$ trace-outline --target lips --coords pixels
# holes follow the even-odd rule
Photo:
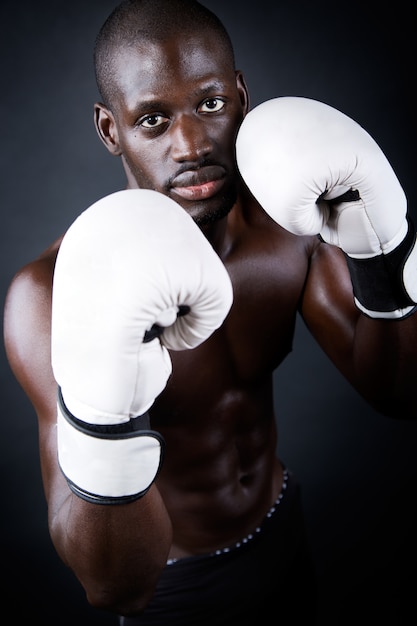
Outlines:
[[[177,175],[172,182],[172,188],[173,192],[182,198],[188,200],[200,200],[207,199],[217,194],[223,186],[225,175],[225,171],[223,167],[216,165],[211,165],[202,167],[196,170],[188,170]]]

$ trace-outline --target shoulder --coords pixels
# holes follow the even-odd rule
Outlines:
[[[258,202],[254,198],[246,188],[241,193],[235,212],[235,222],[238,226],[238,236],[249,246],[259,250],[264,255],[272,255],[282,264],[283,258],[287,258],[289,262],[296,262],[301,264],[308,263],[318,250],[321,242],[317,236],[299,236],[291,233],[273,220]]]
[[[52,291],[52,283],[55,263],[60,243],[62,239],[61,237],[38,257],[21,268],[14,276],[7,291],[5,311],[5,320],[8,330],[13,328],[13,320],[18,320],[30,313],[30,310],[37,309],[49,304]]]

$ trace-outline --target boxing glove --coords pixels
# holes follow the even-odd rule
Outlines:
[[[402,318],[414,311],[417,300],[417,252],[415,231],[407,213],[407,204],[404,192],[390,164],[377,144],[361,126],[341,112],[321,102],[301,97],[282,97],[267,101],[254,108],[245,118],[238,133],[236,148],[238,166],[246,184],[268,214],[285,229],[297,235],[320,235],[325,242],[338,246],[344,251],[351,276],[355,301],[360,311],[373,318]]]
[[[164,388],[171,373],[171,362],[168,350],[192,349],[206,340],[222,323],[232,305],[232,287],[227,271],[213,248],[189,215],[171,199],[153,190],[127,190],[114,193],[96,202],[76,219],[64,236],[58,254],[53,278],[51,357],[53,372],[59,388],[57,429],[59,464],[72,490],[81,497],[91,502],[115,504],[134,500],[146,493],[158,473],[162,459],[164,442],[160,434],[150,429],[147,411]]]

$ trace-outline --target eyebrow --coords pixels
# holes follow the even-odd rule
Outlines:
[[[169,103],[156,97],[154,99],[153,97],[138,101],[135,110],[138,114],[143,111],[162,110],[169,106]],[[194,97],[202,98],[217,91],[223,91],[225,87],[223,82],[215,80],[217,81],[212,81],[203,86],[198,87],[192,92]]]
[[[141,100],[136,104],[135,108],[135,112],[139,112],[153,110],[161,110],[167,107],[167,103],[161,100],[159,100],[150,98],[146,100]]]
[[[225,86],[224,83],[218,80],[215,80],[208,83],[204,86],[198,88],[193,92],[195,96],[204,96],[214,91],[220,91],[224,90]]]

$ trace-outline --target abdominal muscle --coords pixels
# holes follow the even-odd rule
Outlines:
[[[171,560],[199,554],[211,553],[234,544],[255,530],[262,521],[280,494],[283,480],[283,468],[275,454],[275,431],[261,448],[255,446],[255,454],[240,453],[240,445],[222,446],[222,452],[211,458],[204,458],[204,451],[200,448],[201,458],[196,459],[195,453],[188,457],[186,448],[176,451],[175,460],[170,460],[169,451],[166,457],[163,470],[157,482],[172,522],[173,532],[173,540],[169,556]],[[271,427],[275,430],[275,423]]]

